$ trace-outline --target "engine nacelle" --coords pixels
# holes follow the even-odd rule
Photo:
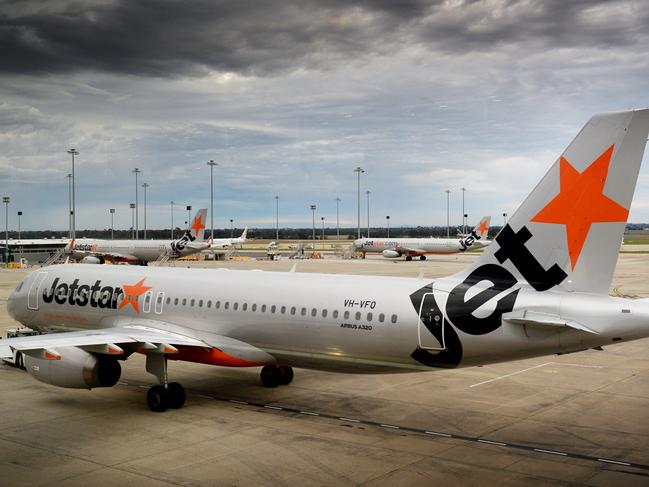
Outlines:
[[[115,385],[121,376],[121,367],[119,363],[114,357],[102,356],[97,356],[75,347],[57,348],[57,352],[61,355],[61,360],[48,360],[34,357],[24,354],[24,364],[28,373],[37,380],[48,384],[66,388],[89,389],[97,387],[110,387]]]
[[[398,252],[394,250],[385,249],[387,250],[383,250],[382,253],[383,257],[388,258],[396,258],[400,257],[401,254]]]
[[[103,258],[104,257],[90,256],[86,256],[81,259],[80,263],[87,264],[102,264],[105,262]]]

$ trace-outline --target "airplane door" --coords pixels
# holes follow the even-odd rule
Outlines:
[[[32,310],[39,310],[39,291],[42,283],[47,276],[48,272],[39,272],[36,276],[31,285],[28,294],[28,308]]]
[[[422,299],[419,312],[418,333],[418,344],[420,349],[435,351],[442,351],[446,350],[445,329],[447,325],[445,318],[436,301],[433,293],[425,293]]]

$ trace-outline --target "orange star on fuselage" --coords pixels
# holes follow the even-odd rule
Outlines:
[[[153,287],[143,285],[146,278],[143,278],[134,285],[124,285],[123,288],[124,293],[123,298],[120,304],[118,309],[124,308],[127,304],[131,304],[136,313],[139,314],[139,306],[138,302],[136,298],[142,295]]]
[[[199,237],[200,236],[199,231],[205,229],[205,225],[202,224],[202,219],[201,215],[200,215],[195,218],[195,219],[192,225],[192,227],[195,231],[197,237]]]
[[[604,186],[606,182],[610,161],[614,148],[613,144],[607,149],[580,174],[567,159],[560,157],[560,193],[533,217],[531,221],[541,223],[564,224],[566,228],[568,251],[573,271],[576,265],[592,224],[607,222],[626,222],[629,211],[615,201],[603,194]]]

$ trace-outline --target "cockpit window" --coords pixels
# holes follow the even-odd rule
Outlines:
[[[25,281],[21,281],[15,289],[15,292],[18,293],[20,292],[23,285],[23,282]]]

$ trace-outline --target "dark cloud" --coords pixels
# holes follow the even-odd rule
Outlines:
[[[3,47],[3,61],[0,65],[0,72],[28,74],[93,71],[163,77],[200,75],[207,70],[230,71],[245,74],[265,75],[300,69],[330,69],[338,63],[359,60],[378,54],[393,54],[414,45],[427,49],[456,53],[489,49],[505,44],[521,47],[530,43],[556,47],[615,44],[632,45],[649,31],[647,8],[645,2],[571,1],[470,1],[447,2],[346,0],[261,2],[253,1],[190,1],[154,0],[101,2],[59,1],[45,2],[3,1],[0,5],[0,42]]]

